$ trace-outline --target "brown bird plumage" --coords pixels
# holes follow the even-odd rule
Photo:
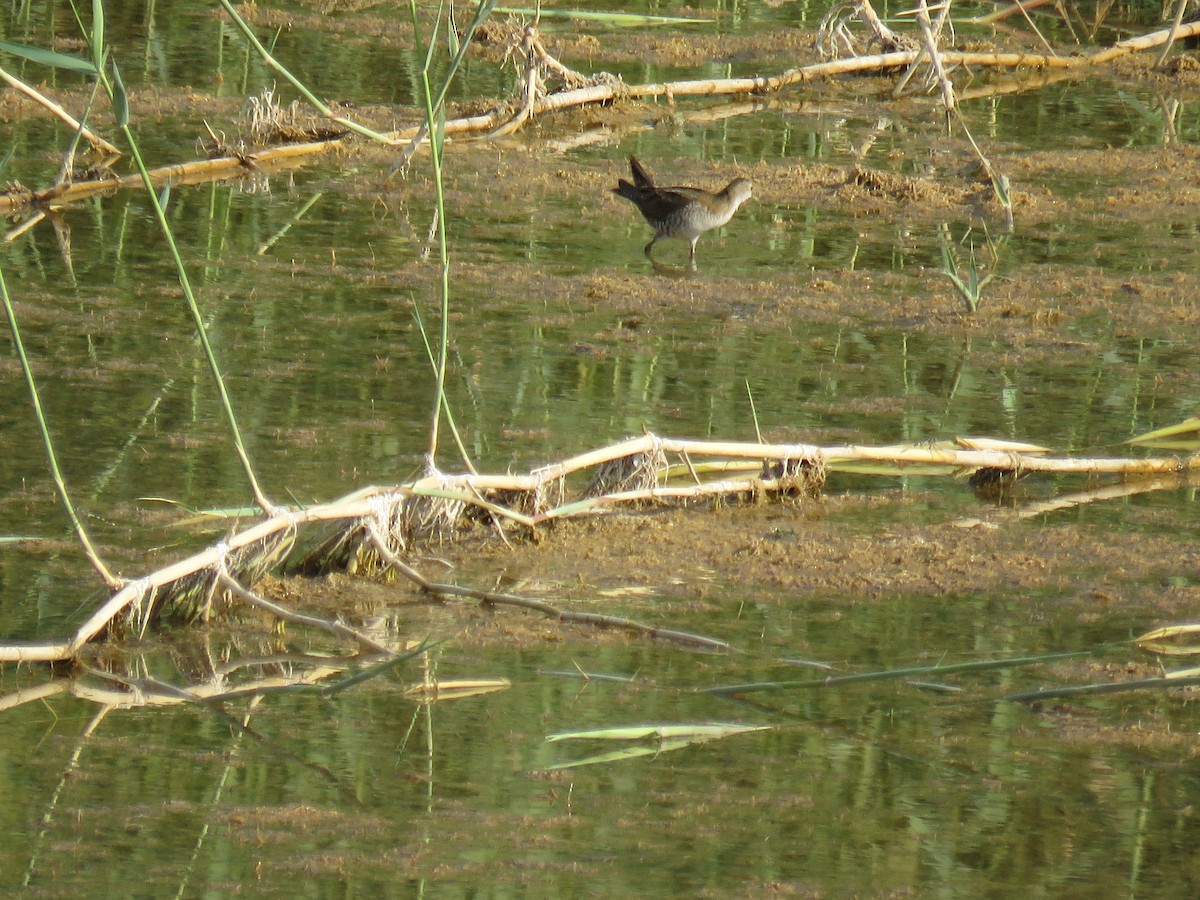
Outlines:
[[[645,256],[652,258],[652,247],[659,240],[665,238],[684,238],[690,243],[690,258],[694,263],[696,242],[703,233],[726,224],[744,201],[752,196],[752,184],[748,179],[737,177],[718,193],[691,187],[658,187],[643,166],[632,154],[629,159],[633,183],[620,178],[613,192],[635,204],[645,219],[655,230],[655,236],[644,249]]]

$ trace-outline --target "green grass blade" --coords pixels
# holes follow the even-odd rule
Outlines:
[[[590,765],[623,761],[646,756],[656,756],[663,752],[663,748],[655,747],[631,747],[561,763],[556,763],[546,767],[545,771],[556,771],[577,768]],[[667,749],[677,749],[673,747]]]
[[[742,725],[730,723],[634,726],[575,732],[564,732],[547,735],[546,741],[578,740],[655,741],[649,745],[640,745],[552,765],[546,768],[551,771],[625,760],[647,756],[656,756],[695,745],[736,735],[776,729],[776,725]]]
[[[1200,655],[1200,643],[1191,643],[1190,639],[1200,635],[1200,624],[1184,624],[1158,628],[1134,638],[1133,643],[1143,650],[1161,655],[1182,656]]]

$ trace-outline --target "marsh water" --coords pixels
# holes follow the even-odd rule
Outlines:
[[[171,625],[103,645],[77,670],[6,667],[0,674],[0,885],[35,896],[939,896],[1192,897],[1199,891],[1197,709],[1190,687],[1006,701],[1031,689],[1155,677],[1165,665],[1127,640],[1154,627],[1194,620],[1200,595],[1200,535],[1194,483],[1020,516],[1036,502],[1112,484],[1113,479],[1029,476],[998,504],[955,477],[834,471],[820,499],[632,510],[559,524],[536,541],[479,531],[415,554],[437,577],[709,636],[734,648],[722,654],[465,603],[432,604],[404,583],[345,575],[270,580],[271,595],[395,640],[431,641],[429,653],[335,695],[299,690],[218,704],[112,707],[66,692],[14,705],[18,692],[97,679],[100,670],[182,687],[251,659],[273,671],[336,648],[333,639],[246,614],[205,624]],[[962,115],[1015,188],[1015,230],[1005,238],[998,208],[961,199],[973,155],[926,96],[892,102],[885,79],[816,88],[725,117],[718,101],[626,106],[542,119],[513,138],[448,144],[445,168],[451,287],[449,401],[468,451],[482,472],[522,471],[634,435],[872,445],[989,435],[1082,455],[1144,455],[1123,442],[1196,414],[1200,86],[1183,65],[1174,76],[1132,70],[964,103]],[[428,446],[433,380],[420,329],[438,326],[438,254],[427,255],[434,196],[426,155],[389,182],[394,152],[359,147],[301,166],[169,191],[168,212],[258,475],[275,500],[307,505],[420,474]],[[130,578],[223,539],[236,524],[192,513],[243,509],[252,501],[170,261],[143,194],[124,190],[69,206],[5,242],[1,262],[66,480],[103,555]],[[134,120],[151,166],[193,158],[206,120],[232,135],[245,97],[279,85],[219,16],[198,3],[167,15],[150,4],[127,4],[110,15],[110,36],[127,72]],[[67,635],[104,597],[58,505],[20,368],[10,352],[0,362],[0,628],[4,641]],[[811,34],[824,9],[735,5],[696,10],[714,25],[625,27],[546,20],[546,44],[572,66],[619,72],[628,82],[781,70],[767,36]],[[320,94],[412,119],[419,62],[401,8],[257,4],[255,25]],[[664,180],[718,188],[737,172],[755,179],[757,197],[726,227],[701,239],[694,273],[679,242],[659,244],[660,271],[641,255],[650,229],[610,191],[633,152]],[[6,94],[0,98],[8,178],[39,189],[52,181],[69,133]],[[764,728],[689,743],[546,739],[586,729],[717,724]],[[995,275],[971,314],[944,275],[943,235]],[[0,38],[40,44],[61,31],[66,6],[18,3]],[[1038,665],[821,684],[830,676],[1041,655]],[[453,100],[506,96],[513,76],[486,54],[470,58]],[[423,704],[407,688],[425,678],[494,680],[501,690]],[[859,168],[906,179],[897,193],[863,191]],[[739,49],[713,63],[691,60],[687,47],[716,39]],[[1132,8],[1113,27],[1152,30],[1150,12]],[[710,688],[772,681],[791,686],[730,695]],[[81,84],[61,76],[46,88],[86,102]],[[1046,34],[1067,46],[1073,28],[1047,20]],[[462,466],[444,446],[442,468]]]

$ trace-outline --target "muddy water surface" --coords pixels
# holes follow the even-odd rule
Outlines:
[[[277,693],[259,705],[112,711],[62,696],[5,710],[0,736],[0,882],[39,896],[128,894],[133,872],[151,895],[740,896],[1192,896],[1196,890],[1196,712],[1189,687],[1006,703],[998,698],[1035,688],[1156,677],[1159,660],[1122,642],[1153,627],[1193,619],[1200,594],[1194,485],[1019,517],[1032,503],[1109,483],[1029,476],[998,506],[951,478],[832,473],[822,498],[778,504],[708,504],[559,523],[535,541],[478,528],[412,558],[435,577],[726,640],[734,652],[717,654],[470,603],[432,604],[404,584],[353,576],[269,579],[262,592],[309,612],[338,617],[388,640],[442,640],[427,656],[332,697]],[[466,445],[482,471],[518,471],[649,430],[680,437],[792,441],[882,443],[985,434],[1082,454],[1127,454],[1126,439],[1197,413],[1197,89],[1185,67],[1170,78],[1130,64],[1099,79],[965,104],[966,120],[1013,184],[1016,231],[1003,242],[1002,216],[962,137],[946,137],[930,100],[886,101],[871,79],[723,117],[714,104],[615,107],[540,121],[514,139],[453,145],[446,160],[452,286],[450,399]],[[170,212],[259,474],[272,496],[307,504],[419,473],[427,443],[431,379],[414,313],[436,324],[437,265],[423,256],[433,203],[426,164],[387,184],[392,154],[359,148],[305,168],[172,192]],[[241,507],[250,500],[143,197],[122,193],[63,211],[70,253],[47,221],[8,244],[1,259],[67,477],[105,556],[130,577],[221,539],[231,525],[189,523],[188,509]],[[0,532],[28,540],[0,545],[0,630],[8,640],[62,635],[83,620],[100,597],[55,501],[19,371],[11,356],[0,364]],[[152,49],[181,24],[130,19],[124,46],[150,49],[132,101],[157,164],[194,154],[199,109],[232,135],[241,98],[271,81],[206,12],[185,27],[214,37],[185,54]],[[332,639],[245,613],[234,620],[158,631],[96,650],[89,666],[184,685],[251,657],[283,673],[298,653],[334,650]],[[259,11],[261,28],[279,27],[329,95],[345,94],[385,121],[412,117],[412,72],[387,55],[406,35],[298,7]],[[735,71],[784,68],[811,39],[788,8],[722,25],[694,41],[646,29],[613,38],[547,28],[565,60],[639,79],[693,67],[687,48],[732,48]],[[718,188],[737,173],[754,179],[757,197],[723,231],[701,238],[694,274],[679,243],[660,244],[660,272],[640,255],[649,229],[610,191],[632,151],[665,180]],[[724,723],[772,728],[622,760],[563,767],[627,744],[544,740],[557,732],[630,725]],[[41,187],[58,165],[28,148],[56,144],[52,127],[4,94],[0,108],[22,147],[16,175]],[[1075,652],[1039,665],[821,685],[831,675]],[[995,275],[971,315],[943,273],[943,237]],[[422,706],[403,691],[422,677],[509,679],[498,693]],[[496,95],[506,83],[493,47],[474,57],[463,97]],[[48,672],[5,669],[4,694],[46,683]],[[710,688],[770,681],[788,686],[729,695]],[[1179,102],[1172,132],[1152,113]]]

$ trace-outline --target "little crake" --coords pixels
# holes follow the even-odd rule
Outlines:
[[[659,240],[665,238],[681,238],[690,242],[690,259],[694,264],[696,242],[703,233],[726,224],[738,209],[752,194],[752,184],[748,179],[737,177],[722,190],[715,193],[692,187],[658,187],[639,161],[632,154],[629,158],[633,181],[620,180],[613,192],[635,204],[645,219],[655,230],[655,236],[644,249],[645,256],[652,258],[652,247]]]

